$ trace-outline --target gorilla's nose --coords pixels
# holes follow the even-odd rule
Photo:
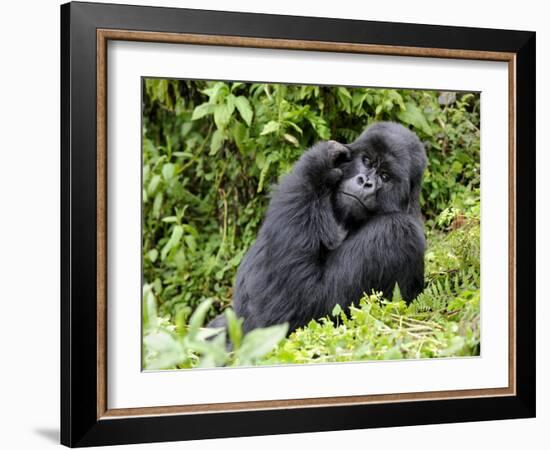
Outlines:
[[[374,185],[369,176],[365,176],[365,175],[360,174],[356,176],[356,182],[359,186],[364,188],[368,190],[372,189]]]

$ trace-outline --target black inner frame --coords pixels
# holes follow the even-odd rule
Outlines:
[[[84,446],[338,430],[379,427],[535,417],[535,93],[535,32],[272,15],[87,3],[78,3],[61,5],[61,409],[61,443],[68,446]],[[97,312],[96,143],[96,32],[98,28],[320,41],[504,52],[516,53],[516,350],[516,396],[421,401],[237,412],[97,419]]]

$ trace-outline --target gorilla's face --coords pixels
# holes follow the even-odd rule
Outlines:
[[[334,194],[334,207],[339,217],[350,224],[363,222],[375,214],[401,211],[408,212],[412,186],[419,185],[425,162],[425,154],[421,145],[415,135],[406,128],[393,124],[382,126],[373,125],[354,142],[345,146],[350,150],[351,160],[340,161],[339,168],[343,171],[343,176]]]
[[[378,160],[365,152],[356,152],[351,161],[342,163],[340,167],[343,172],[343,177],[337,188],[335,196],[335,204],[340,213],[345,220],[362,221],[377,210],[377,195],[379,191],[389,180],[389,175],[381,166]]]

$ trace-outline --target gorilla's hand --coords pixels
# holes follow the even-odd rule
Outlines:
[[[327,152],[331,163],[333,167],[336,167],[345,161],[349,161],[351,158],[351,151],[344,145],[334,140],[330,140],[325,143]]]
[[[329,185],[333,186],[339,182],[344,174],[338,166],[342,163],[351,159],[351,153],[349,149],[342,144],[334,140],[326,141],[326,150],[328,157],[328,171],[326,176],[326,180]]]
[[[322,193],[333,188],[341,179],[343,175],[342,171],[338,166],[344,162],[351,160],[351,152],[346,146],[333,140],[328,141],[323,141],[316,144],[302,156],[295,169],[298,176],[302,179],[310,182],[315,191]]]

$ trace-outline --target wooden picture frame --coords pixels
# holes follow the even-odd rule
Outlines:
[[[535,417],[535,33],[530,32],[375,22],[86,3],[69,3],[61,7],[61,208],[61,443],[70,446],[84,446],[364,428],[451,422]],[[508,63],[509,73],[509,228],[509,382],[507,388],[262,401],[124,409],[110,409],[107,404],[106,345],[107,340],[106,313],[107,234],[106,223],[106,149],[107,141],[106,96],[107,44],[109,40],[135,41],[334,52],[503,61]]]

